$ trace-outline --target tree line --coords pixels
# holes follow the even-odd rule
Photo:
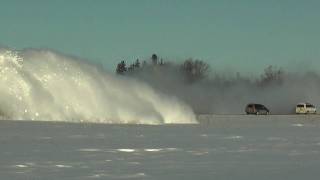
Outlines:
[[[201,60],[195,59],[195,60],[190,58],[185,60],[180,64],[172,64],[174,63],[164,61],[163,58],[159,58],[157,54],[153,54],[149,59],[145,60],[141,63],[139,59],[137,59],[132,63],[128,66],[124,60],[118,63],[116,69],[116,73],[120,75],[130,75],[131,73],[135,73],[143,70],[153,68],[151,69],[164,68],[175,67],[175,68],[177,72],[178,73],[183,75],[187,81],[192,83],[195,82],[205,79],[208,75],[210,70],[210,68],[209,64]]]
[[[176,64],[169,62],[163,60],[163,58],[159,58],[157,54],[153,54],[149,59],[145,60],[141,63],[139,59],[137,59],[128,66],[124,60],[120,61],[117,65],[116,70],[116,74],[121,75],[131,75],[134,73],[138,73],[147,69],[154,71],[159,68],[173,68],[176,72],[176,74],[182,75],[185,81],[189,83],[193,83],[205,80],[210,81],[209,73],[212,71],[210,65],[202,60],[189,58],[184,60],[181,64]],[[274,66],[270,65],[271,66],[266,67],[260,77],[255,80],[256,85],[260,86],[264,86],[272,84],[281,84],[283,80],[285,73],[282,68],[278,68]],[[238,81],[240,79],[247,81],[249,80],[246,78],[243,79],[240,75],[240,73],[236,73]]]

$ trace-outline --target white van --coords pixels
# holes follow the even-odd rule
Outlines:
[[[309,103],[299,103],[298,105],[297,103],[296,110],[296,114],[316,114],[316,110],[315,106]]]

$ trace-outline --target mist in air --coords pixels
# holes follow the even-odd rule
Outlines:
[[[142,80],[154,88],[162,92],[176,97],[190,106],[196,114],[244,114],[245,106],[249,103],[259,103],[263,104],[269,108],[272,114],[289,114],[294,113],[296,104],[300,102],[309,102],[315,105],[320,105],[320,77],[318,72],[296,72],[288,71],[282,67],[268,66],[259,74],[249,77],[242,75],[238,72],[218,73],[214,70],[205,62],[198,60],[188,59],[179,64],[160,59],[155,65],[151,58],[142,62],[139,68],[135,68],[134,62],[123,75],[136,79]]]

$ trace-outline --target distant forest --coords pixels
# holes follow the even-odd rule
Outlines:
[[[170,68],[170,75],[177,76],[181,77],[181,80],[186,83],[195,83],[207,81],[212,81],[212,77],[217,81],[219,75],[215,74],[215,78],[210,76],[211,68],[209,64],[201,60],[189,58],[185,60],[180,64],[176,64],[162,59],[157,56],[159,55],[153,54],[149,59],[141,61],[138,59],[128,65],[124,60],[118,63],[116,69],[116,73],[119,75],[126,75],[136,77],[137,74],[142,73],[149,73],[154,74],[155,72],[159,72],[166,73],[166,77],[168,72]],[[258,78],[254,80],[255,84],[263,86],[272,83],[281,84],[285,73],[282,68],[277,68],[270,65],[264,69],[264,72]],[[246,78],[241,77],[240,73],[236,72],[236,80],[250,81]],[[224,81],[228,81],[225,78]]]

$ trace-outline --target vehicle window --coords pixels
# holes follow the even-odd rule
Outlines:
[[[265,107],[264,106],[260,104],[256,104],[255,107],[259,109],[264,109]]]
[[[313,108],[314,106],[310,104],[307,104],[306,107],[309,108]]]
[[[302,108],[305,106],[301,104],[300,104],[298,105],[297,106],[297,107]]]

